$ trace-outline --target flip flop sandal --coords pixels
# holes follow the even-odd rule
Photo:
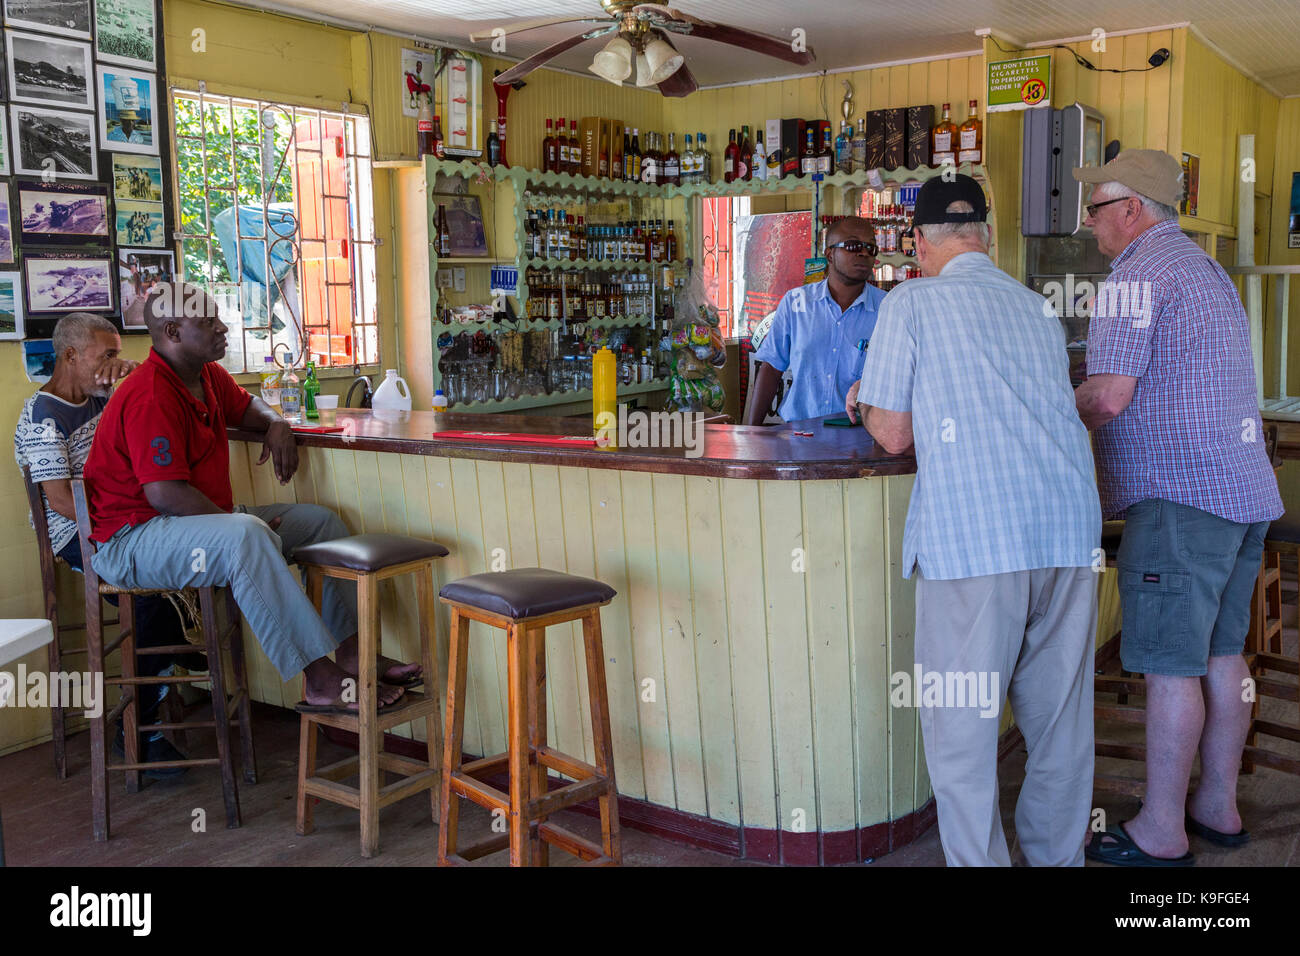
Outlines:
[[[1149,855],[1138,846],[1124,828],[1124,823],[1120,823],[1117,829],[1108,829],[1102,833],[1095,834],[1085,848],[1085,856],[1092,860],[1118,866],[1133,867],[1186,867],[1194,865],[1195,857],[1189,852],[1177,858],[1160,858]],[[1114,842],[1110,843],[1103,842],[1105,836],[1111,837]]]
[[[378,673],[377,680],[380,682],[388,685],[410,689],[423,685],[425,680],[423,674],[415,675],[400,679],[389,679]],[[388,667],[402,666],[402,662],[393,660]]]
[[[295,704],[295,711],[306,714],[340,714],[352,716],[357,716],[359,711],[339,698],[329,704],[312,704],[304,700]],[[397,709],[400,705],[402,698],[390,704],[382,706],[377,709],[377,715],[384,715]]]
[[[1185,818],[1185,827],[1187,832],[1197,835],[1218,846],[1228,848],[1234,848],[1242,846],[1248,843],[1250,839],[1250,833],[1244,828],[1234,834],[1226,833],[1212,828],[1197,821],[1188,813]]]

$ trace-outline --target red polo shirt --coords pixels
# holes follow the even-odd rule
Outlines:
[[[226,512],[233,508],[226,426],[241,421],[252,398],[219,363],[209,363],[200,371],[205,401],[198,401],[162,357],[151,349],[147,359],[118,386],[103,411],[84,471],[95,542],[107,542],[121,527],[137,525],[158,516],[144,494],[143,485],[157,481],[185,480]]]

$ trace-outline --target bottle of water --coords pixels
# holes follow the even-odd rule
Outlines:
[[[285,359],[285,366],[280,378],[280,404],[285,419],[291,423],[302,424],[302,393],[298,377],[293,369],[294,353],[287,351]]]
[[[280,371],[276,365],[272,356],[268,355],[264,357],[264,366],[261,376],[261,398],[273,411],[280,412]]]

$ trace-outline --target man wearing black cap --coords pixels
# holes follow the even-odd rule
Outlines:
[[[913,224],[922,278],[903,283],[886,296],[862,373],[858,406],[870,435],[891,454],[914,447],[918,467],[902,541],[904,577],[917,572],[915,646],[916,696],[890,694],[892,704],[919,706],[927,765],[934,790],[941,839],[949,865],[1009,865],[1010,858],[998,808],[997,745],[1002,699],[1009,698],[1029,752],[1016,814],[1017,838],[1030,865],[1082,865],[1093,783],[1091,664],[1096,622],[1096,580],[1092,567],[1100,535],[1100,512],[1088,435],[1075,409],[1062,327],[1044,299],[996,268],[990,257],[986,199],[977,181],[959,174],[955,179],[933,178],[920,189]]]

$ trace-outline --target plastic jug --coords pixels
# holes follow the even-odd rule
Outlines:
[[[371,403],[372,409],[379,418],[395,417],[395,413],[412,410],[411,393],[405,380],[398,376],[396,369],[388,369],[385,373],[385,378],[374,391]]]
[[[592,363],[593,425],[598,447],[613,449],[617,448],[617,373],[615,359],[612,350],[603,346],[595,355]]]

